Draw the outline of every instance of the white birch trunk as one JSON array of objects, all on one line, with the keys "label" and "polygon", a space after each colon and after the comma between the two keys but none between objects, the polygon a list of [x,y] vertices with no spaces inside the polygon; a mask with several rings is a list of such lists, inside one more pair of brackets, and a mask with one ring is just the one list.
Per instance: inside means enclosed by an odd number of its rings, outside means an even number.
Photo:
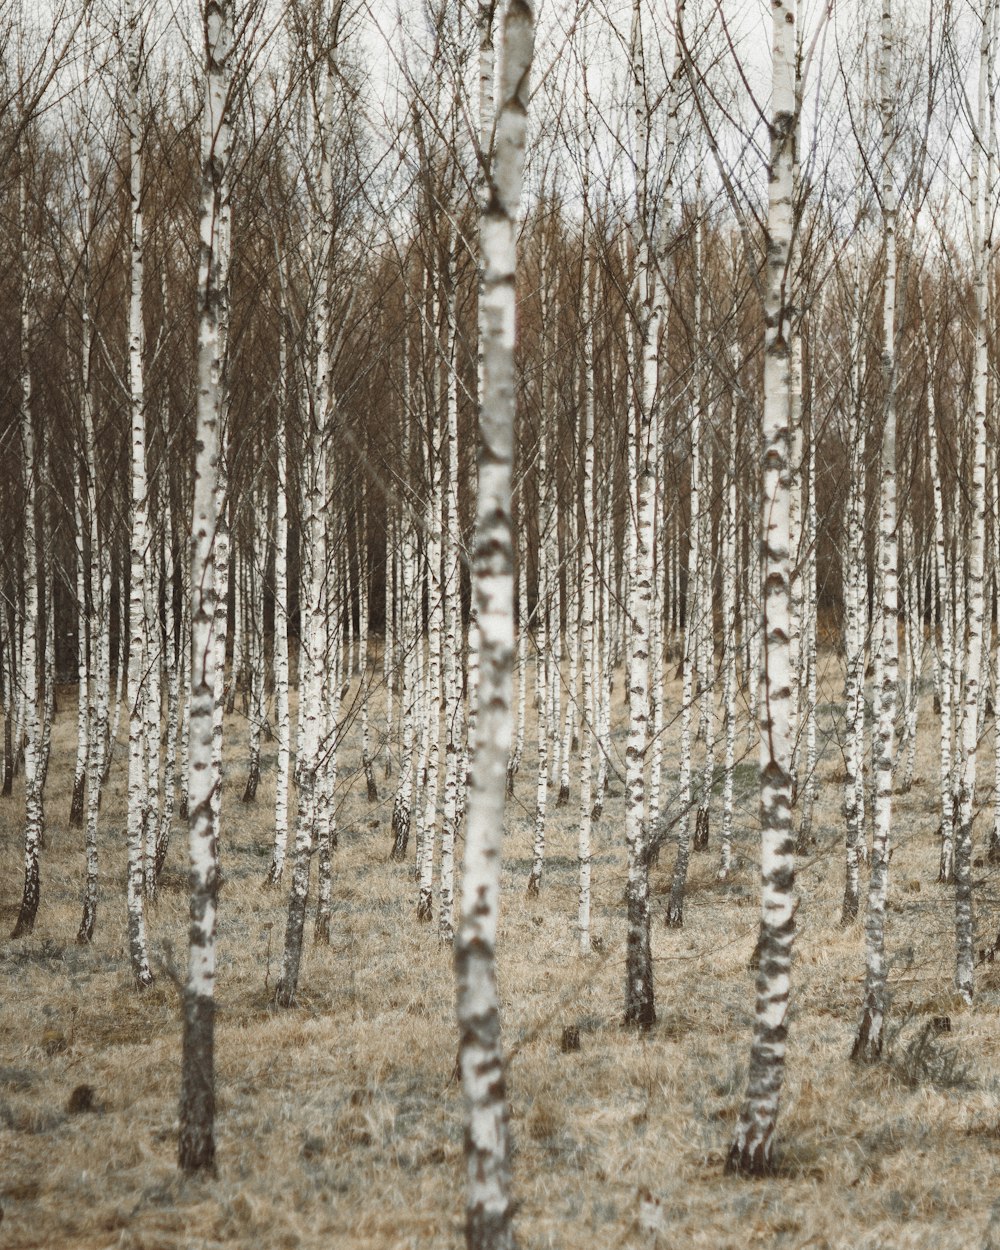
[{"label": "white birch trunk", "polygon": [[849,478],[845,522],[847,550],[844,572],[845,624],[844,630],[846,679],[845,690],[846,731],[844,811],[846,827],[845,854],[845,887],[840,922],[846,926],[857,918],[860,902],[859,864],[867,858],[864,828],[864,785],[865,647],[867,608],[864,531],[866,446],[867,424],[862,417],[861,379],[862,361],[860,279],[862,261],[860,245],[855,258],[851,331],[851,389],[847,436],[849,456]]},{"label": "white birch trunk", "polygon": [[267,500],[262,491],[257,491],[251,521],[254,538],[251,551],[245,556],[244,565],[247,587],[247,617],[245,627],[247,642],[247,667],[249,671],[249,754],[247,779],[242,798],[244,803],[255,803],[260,778],[261,740],[266,716],[265,699],[264,596],[263,586],[269,555],[270,528],[268,522]]},{"label": "white birch trunk", "polygon": [[882,372],[885,391],[885,414],[881,460],[880,523],[881,580],[880,608],[881,622],[878,719],[875,734],[875,804],[871,869],[865,930],[866,976],[861,1020],[851,1057],[870,1062],[882,1054],[886,1008],[885,912],[888,894],[889,839],[891,827],[895,721],[898,697],[898,635],[897,542],[895,305],[896,299],[896,206],[892,164],[894,102],[890,94],[890,59],[893,51],[892,0],[882,0],[880,88],[882,117],[882,203],[885,259]]},{"label": "white birch trunk", "polygon": [[383,682],[385,690],[385,746],[384,779],[392,778],[393,766],[394,700],[397,689],[399,667],[397,649],[396,616],[398,606],[399,544],[399,524],[393,516],[389,519],[387,535],[385,619],[383,647]]},{"label": "white birch trunk", "polygon": [[583,500],[583,529],[581,545],[581,587],[580,662],[582,677],[582,697],[580,733],[580,781],[578,843],[579,886],[578,891],[578,946],[581,956],[589,955],[591,947],[591,819],[593,776],[593,729],[596,719],[595,684],[595,569],[598,553],[594,510],[595,472],[595,422],[593,270],[589,255],[588,219],[589,209],[585,184],[582,250],[583,254],[584,406],[583,452],[584,456]]},{"label": "white birch trunk", "polygon": [[314,119],[319,145],[319,207],[311,226],[314,238],[316,266],[314,324],[316,351],[312,404],[305,409],[309,413],[307,459],[303,478],[304,510],[304,546],[303,575],[307,589],[301,644],[305,653],[302,661],[303,679],[300,688],[302,726],[297,772],[299,788],[292,885],[289,896],[281,976],[274,995],[277,1006],[290,1007],[295,1001],[300,972],[313,840],[319,841],[324,855],[330,853],[325,813],[321,840],[318,816],[328,797],[325,793],[326,773],[321,756],[328,730],[326,690],[331,631],[336,655],[340,653],[340,628],[329,629],[328,589],[337,571],[327,563],[327,447],[335,400],[332,379],[330,274],[332,239],[333,178],[331,157],[335,50],[340,9],[338,4],[333,19],[332,42],[321,57],[318,114]]},{"label": "white birch trunk", "polygon": [[[974,930],[972,887],[972,841],[976,786],[978,731],[978,707],[983,651],[986,452],[989,361],[989,284],[988,263],[992,250],[993,206],[980,189],[980,150],[987,150],[987,103],[992,91],[992,67],[995,0],[988,0],[983,16],[980,55],[978,116],[972,151],[970,197],[972,202],[973,244],[975,257],[976,341],[973,382],[974,396],[974,453],[970,503],[972,524],[968,552],[968,598],[964,668],[965,685],[961,724],[961,763],[954,854],[956,950],[955,984],[959,994],[970,1004],[973,996]],[[987,193],[993,194],[987,177]]]},{"label": "white birch trunk", "polygon": [[700,405],[696,402],[691,414],[691,464],[690,509],[687,575],[685,598],[680,744],[678,838],[676,857],[667,909],[666,922],[669,927],[682,927],[684,898],[691,848],[692,769],[692,724],[694,705],[694,683],[699,606],[698,599],[701,525],[700,521],[701,505],[700,501],[701,421]]},{"label": "white birch trunk", "polygon": [[157,831],[154,872],[158,879],[168,852],[175,801],[176,785],[177,743],[180,714],[181,684],[181,666],[179,662],[174,605],[175,566],[169,494],[165,492],[163,547],[164,591],[165,673],[168,685],[167,706],[167,730],[165,753],[162,811]]},{"label": "white birch trunk", "polygon": [[[83,178],[83,200],[84,222],[82,268],[83,272],[81,360],[81,400],[86,491],[86,515],[89,528],[90,558],[90,670],[88,686],[89,747],[87,765],[86,823],[86,876],[81,923],[77,935],[77,942],[84,945],[92,940],[96,919],[98,895],[98,817],[108,731],[111,583],[110,556],[101,540],[98,512],[97,465],[90,363],[92,336],[89,302],[91,214],[89,129],[84,137]],[[84,58],[84,84],[88,82],[90,38],[87,20]],[[89,107],[84,103],[84,119],[89,119]]]},{"label": "white birch trunk", "polygon": [[807,500],[804,533],[805,538],[803,612],[804,661],[806,678],[805,733],[805,761],[804,778],[800,781],[799,792],[802,804],[802,816],[799,833],[799,848],[802,853],[816,841],[813,832],[814,807],[818,797],[818,776],[817,708],[818,672],[817,639],[818,621],[816,479],[815,472],[816,439],[814,426],[810,429],[804,487]]},{"label": "white birch trunk", "polygon": [[429,492],[425,543],[428,608],[428,650],[426,716],[425,727],[427,734],[426,781],[422,797],[423,818],[417,852],[418,868],[417,920],[431,921],[433,909],[433,869],[440,777],[443,634],[444,622],[442,580],[442,533],[443,503],[440,417],[435,399],[430,403],[427,465]]},{"label": "white birch trunk", "polygon": [[659,465],[659,410],[660,400],[659,355],[664,313],[664,294],[659,276],[661,258],[657,244],[657,219],[649,200],[646,178],[648,167],[649,111],[643,52],[641,0],[635,0],[633,12],[633,66],[635,101],[637,162],[640,178],[638,206],[639,247],[637,305],[641,321],[636,327],[638,399],[635,428],[636,496],[634,564],[631,572],[627,610],[630,626],[628,665],[629,723],[626,749],[625,833],[627,856],[625,1025],[646,1030],[655,1023],[649,900],[649,846],[645,797],[645,759],[648,740],[650,615],[654,564],[654,517]]},{"label": "white birch trunk", "polygon": [[275,831],[267,884],[275,887],[281,880],[285,858],[288,833],[289,783],[291,744],[291,731],[289,705],[288,598],[287,552],[288,548],[287,423],[286,353],[285,310],[282,304],[281,314],[276,452],[275,559],[274,659],[277,753],[277,772],[275,786]]},{"label": "white birch trunk", "polygon": [[401,719],[401,752],[399,778],[394,799],[392,821],[393,841],[391,859],[401,863],[406,857],[410,829],[412,798],[416,769],[415,754],[419,739],[417,731],[418,675],[418,653],[421,645],[420,608],[417,598],[416,541],[414,530],[412,498],[408,486],[410,459],[409,355],[408,344],[404,343],[403,361],[404,395],[402,413],[403,506],[400,519],[400,595],[398,603],[398,632],[402,656]]},{"label": "white birch trunk", "polygon": [[[559,656],[558,651],[559,618],[557,510],[555,476],[550,466],[548,435],[550,421],[547,372],[543,370],[540,381],[539,403],[541,414],[536,472],[538,511],[537,585],[535,616],[535,697],[537,713],[538,772],[536,792],[532,865],[527,887],[528,896],[537,896],[540,890],[544,861],[548,795],[550,780],[557,765]],[[539,261],[540,329],[543,336],[549,331],[551,322],[549,292],[550,244],[543,239]]]},{"label": "white birch trunk", "polygon": [[454,871],[454,849],[459,817],[459,791],[462,778],[462,745],[465,737],[462,719],[462,684],[459,669],[461,646],[460,548],[461,540],[458,495],[458,388],[456,296],[453,274],[449,273],[447,301],[448,338],[447,367],[447,426],[445,431],[447,454],[446,516],[444,538],[442,591],[444,598],[444,642],[443,665],[446,731],[446,756],[442,834],[439,921],[438,929],[440,940],[447,943],[453,941]]},{"label": "white birch trunk", "polygon": [[144,589],[148,543],[147,480],[145,459],[146,421],[144,386],[142,161],[139,93],[142,81],[140,18],[131,1],[127,11],[129,94],[127,119],[129,140],[130,175],[129,184],[131,236],[128,356],[131,468],[131,507],[127,702],[129,710],[129,747],[127,825],[127,897],[129,950],[133,980],[140,989],[152,983],[147,950],[143,900],[145,869],[144,837],[148,798],[143,712],[146,691],[143,668],[146,645]]},{"label": "white birch trunk", "polygon": [[159,841],[160,806],[160,767],[162,712],[162,632],[160,608],[160,564],[159,549],[147,511],[146,548],[143,593],[144,637],[145,651],[143,661],[143,738],[145,753],[146,801],[143,813],[144,885],[146,897],[152,901],[156,895],[156,854]]},{"label": "white birch trunk", "polygon": [[513,1250],[508,1114],[495,966],[506,767],[512,739],[512,666],[514,645],[511,481],[514,424],[515,218],[519,207],[527,117],[528,79],[533,43],[533,12],[523,0],[511,0],[506,11],[496,145],[481,219],[483,366],[476,538],[473,553],[473,586],[481,637],[481,701],[468,806],[460,924],[455,944],[459,1062],[465,1099],[466,1241],[471,1250]]},{"label": "white birch trunk", "polygon": [[547,799],[549,783],[549,753],[552,707],[549,696],[551,687],[550,670],[553,663],[549,615],[552,605],[549,531],[554,522],[554,509],[551,501],[552,485],[548,471],[546,420],[544,412],[540,430],[537,468],[539,521],[540,529],[537,557],[538,561],[535,638],[535,692],[537,715],[538,770],[535,805],[532,862],[527,888],[528,896],[537,896],[540,890],[544,860]]},{"label": "white birch trunk", "polygon": [[728,879],[732,866],[732,848],[734,817],[733,803],[736,744],[736,664],[737,651],[736,618],[737,571],[736,564],[737,488],[736,483],[736,444],[735,403],[730,400],[729,452],[724,483],[725,501],[722,549],[723,708],[725,743],[722,826],[720,840],[720,855],[717,879],[722,882]]},{"label": "white birch trunk", "polygon": [[84,800],[89,742],[89,691],[90,687],[86,582],[84,519],[82,496],[81,474],[76,473],[73,484],[73,509],[76,558],[75,578],[77,622],[77,748],[69,823],[71,827],[83,827]]},{"label": "white birch trunk", "polygon": [[226,0],[204,0],[203,14],[206,77],[201,139],[197,444],[196,449],[191,552],[191,696],[189,762],[189,876],[191,887],[188,972],[185,990],[178,1164],[183,1172],[215,1172],[214,1002],[216,913],[219,882],[218,833],[215,799],[219,778],[215,765],[215,720],[222,693],[217,678],[218,649],[212,632],[218,625],[218,569],[213,555],[223,503],[221,489],[222,430],[226,396],[226,332],[229,298],[229,231],[223,222],[229,211],[230,93],[233,20]]},{"label": "white birch trunk", "polygon": [[[30,935],[33,930],[40,898],[40,849],[44,831],[43,792],[41,781],[42,732],[39,717],[39,678],[38,645],[39,602],[36,504],[37,496],[37,470],[32,412],[32,377],[29,353],[33,329],[31,310],[32,292],[31,268],[28,257],[26,227],[27,191],[23,151],[19,187],[19,221],[21,257],[21,277],[19,339],[20,400],[19,423],[21,436],[24,492],[23,550],[24,610],[18,686],[22,692],[25,790],[24,879],[20,910],[11,938]],[[22,742],[20,727],[15,740]]]},{"label": "white birch trunk", "polygon": [[378,801],[378,792],[371,752],[371,742],[369,718],[369,695],[371,684],[371,676],[369,672],[369,575],[368,552],[368,525],[364,483],[362,481],[358,529],[358,557],[359,633],[361,688],[359,693],[361,710],[362,765],[365,777],[367,802],[373,803]]},{"label": "white birch trunk", "polygon": [[772,1168],[774,1134],[784,1069],[791,954],[794,931],[794,865],[791,820],[792,759],[789,634],[790,630],[790,445],[792,412],[790,342],[793,311],[791,262],[794,230],[793,179],[796,135],[796,0],[776,0],[772,7],[772,68],[763,421],[762,426],[762,560],[763,658],[761,688],[761,902],[760,953],[755,1020],[746,1095],[727,1158],[727,1170],[758,1175]]},{"label": "white birch trunk", "polygon": [[[324,449],[317,448],[317,457],[320,461],[319,492],[320,519],[313,559],[322,572],[324,586],[331,583],[335,589],[334,597],[320,587],[322,614],[311,637],[313,668],[313,689],[317,698],[318,739],[314,771],[314,816],[310,850],[317,852],[317,903],[314,941],[319,944],[330,944],[332,911],[332,861],[335,842],[335,823],[333,813],[333,793],[337,728],[336,722],[342,673],[348,686],[350,681],[351,648],[347,648],[346,657],[342,666],[342,610],[351,613],[350,585],[345,574],[350,560],[346,519],[331,506],[332,458]],[[295,935],[290,922],[286,939],[286,969],[291,967],[292,939],[302,944],[301,927]],[[294,915],[290,904],[289,919]]]}]

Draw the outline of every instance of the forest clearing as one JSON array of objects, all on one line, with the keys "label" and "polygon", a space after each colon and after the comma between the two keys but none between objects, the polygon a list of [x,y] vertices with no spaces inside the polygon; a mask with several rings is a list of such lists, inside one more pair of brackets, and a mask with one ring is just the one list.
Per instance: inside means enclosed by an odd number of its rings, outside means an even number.
[{"label": "forest clearing", "polygon": [[[650,1033],[635,1035],[621,1025],[624,866],[621,786],[614,785],[594,840],[594,934],[602,949],[583,961],[576,952],[576,845],[571,806],[553,812],[543,890],[536,899],[524,892],[532,861],[533,784],[523,777],[510,806],[497,960],[510,1068],[514,1190],[524,1247],[813,1247],[817,1250],[987,1246],[1000,1240],[992,1218],[1000,1104],[1000,964],[981,968],[973,1010],[954,995],[952,890],[937,883],[938,845],[932,738],[922,732],[916,783],[899,802],[892,866],[898,884],[888,921],[893,1040],[885,1063],[866,1068],[849,1062],[864,976],[862,924],[841,927],[843,758],[834,732],[843,677],[834,655],[823,659],[817,843],[799,863],[800,909],[780,1166],[773,1178],[741,1183],[723,1175],[722,1163],[745,1083],[754,973],[748,967],[758,926],[756,769],[739,765],[734,875],[717,883],[718,839],[693,857],[685,928],[663,924],[675,846],[667,843],[653,872],[653,948],[659,1019]],[[32,938],[3,947],[0,1046],[3,1242],[8,1247],[167,1250],[260,1245],[347,1250],[435,1250],[461,1246],[462,1099],[456,1078],[452,954],[415,916],[413,868],[390,862],[389,804],[368,804],[357,738],[344,743],[330,946],[307,943],[298,1008],[285,1013],[272,1005],[286,911],[281,893],[263,888],[271,849],[274,745],[265,748],[257,804],[239,804],[246,769],[245,720],[229,717],[225,800],[232,834],[222,842],[217,1030],[219,1179],[185,1182],[176,1170],[181,995],[168,974],[184,947],[188,885],[178,860],[169,861],[149,925],[156,985],[136,996],[127,964],[123,784],[108,787],[101,852],[109,862],[101,925],[90,947],[74,946],[83,862],[78,838],[53,811],[44,883],[46,902]],[[2,922],[9,932],[19,905],[19,793],[2,801]],[[57,722],[50,787],[59,796],[70,793],[73,718],[68,706]],[[1000,922],[996,868],[977,868],[986,932]],[[74,1088],[93,1086],[94,1113],[67,1112]],[[579,1051],[562,1051],[566,1028],[579,1029]],[[944,1015],[951,1031],[930,1033],[926,1054],[918,1041]],[[677,774],[668,747],[667,786]]]}]

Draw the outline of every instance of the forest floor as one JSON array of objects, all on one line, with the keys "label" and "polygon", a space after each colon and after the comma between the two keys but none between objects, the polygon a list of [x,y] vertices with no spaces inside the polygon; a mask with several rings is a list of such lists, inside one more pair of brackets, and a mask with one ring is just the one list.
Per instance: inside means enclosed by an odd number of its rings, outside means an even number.
[{"label": "forest floor", "polygon": [[[1000,1202],[994,1207],[1000,1138],[1000,962],[978,970],[976,1006],[967,1010],[952,996],[953,900],[937,882],[937,719],[922,705],[918,782],[895,805],[888,931],[892,1004],[888,1055],[871,1068],[848,1062],[863,986],[863,918],[845,931],[839,923],[843,879],[839,663],[829,654],[824,661],[817,844],[801,862],[787,1078],[780,1119],[780,1170],[771,1179],[747,1181],[723,1175],[724,1155],[744,1090],[754,997],[749,961],[758,925],[755,754],[746,755],[737,773],[736,872],[724,886],[715,882],[718,819],[707,852],[693,857],[683,931],[663,926],[674,848],[666,845],[652,879],[658,1024],[647,1037],[623,1032],[623,787],[614,783],[594,837],[594,931],[603,949],[585,961],[576,955],[576,762],[570,806],[552,809],[541,897],[526,898],[536,775],[528,752],[509,811],[498,962],[510,1080],[518,1238],[524,1250],[631,1247],[935,1248],[1000,1246]],[[218,1247],[449,1250],[462,1245],[463,1165],[451,954],[431,927],[416,923],[413,873],[387,861],[392,785],[379,774],[381,802],[369,806],[353,739],[341,755],[332,945],[307,947],[297,1008],[279,1012],[271,1001],[280,963],[286,895],[262,888],[270,854],[275,746],[267,743],[257,805],[241,805],[247,725],[240,715],[228,718],[217,985],[218,1180],[184,1180],[175,1168],[181,1025],[174,973],[186,959],[186,854],[184,832],[176,826],[160,899],[148,918],[156,985],[136,994],[128,972],[124,904],[125,750],[119,746],[101,817],[102,894],[95,942],[76,947],[83,873],[82,832],[68,828],[75,727],[73,691],[66,689],[54,736],[38,924],[31,938],[10,942],[21,891],[23,792],[0,802],[0,1242],[11,1250],[209,1250]],[[989,944],[1000,920],[996,870],[976,869],[979,945]],[[981,753],[981,842],[992,810],[992,728]],[[94,1088],[95,1111],[73,1114],[70,1095],[82,1084]],[[667,729],[667,792],[676,769],[677,720]],[[562,1053],[561,1031],[575,1024],[581,1049]],[[679,689],[669,685],[668,709],[679,708]],[[929,1031],[945,1015],[951,1031]],[[623,754],[621,709],[615,743]]]}]

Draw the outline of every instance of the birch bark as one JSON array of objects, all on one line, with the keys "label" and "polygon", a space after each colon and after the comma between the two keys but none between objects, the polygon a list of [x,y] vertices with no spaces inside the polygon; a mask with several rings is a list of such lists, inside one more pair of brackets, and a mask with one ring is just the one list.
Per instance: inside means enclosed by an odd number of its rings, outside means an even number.
[{"label": "birch bark", "polygon": [[144,588],[148,539],[144,367],[143,288],[144,246],[142,153],[140,119],[140,94],[142,82],[143,30],[134,4],[130,1],[126,15],[129,92],[127,110],[130,167],[129,188],[131,241],[128,355],[131,467],[131,503],[127,704],[129,711],[128,811],[127,816],[127,896],[129,949],[133,980],[139,989],[149,985],[153,979],[149,966],[143,902],[144,884],[144,827],[147,808],[147,781],[143,716],[145,692],[143,666],[146,644]]},{"label": "birch bark", "polygon": [[90,309],[90,272],[92,223],[90,97],[91,32],[89,7],[84,20],[84,41],[81,86],[81,123],[82,127],[81,196],[82,205],[81,304],[82,311],[80,400],[85,490],[85,519],[89,532],[89,666],[87,696],[88,738],[86,812],[86,872],[82,915],[76,941],[81,945],[92,940],[96,919],[98,895],[98,815],[108,727],[108,699],[110,640],[110,560],[102,544],[99,523],[93,398],[91,380],[92,327]]},{"label": "birch bark", "polygon": [[585,140],[583,174],[583,220],[581,238],[583,343],[583,453],[584,465],[582,499],[583,525],[580,546],[581,577],[580,604],[580,665],[582,677],[582,700],[579,737],[580,780],[578,844],[578,948],[581,956],[589,955],[591,947],[591,837],[593,774],[594,727],[596,715],[595,686],[595,574],[599,548],[595,526],[594,498],[596,458],[595,435],[594,285],[597,271],[590,258],[590,161],[591,157],[586,35],[585,26],[582,65],[584,96],[584,126]]},{"label": "birch bark", "polygon": [[[20,152],[19,205],[21,276],[19,339],[20,405],[19,418],[25,498],[23,536],[24,609],[19,687],[22,693],[24,729],[25,819],[24,848],[24,881],[19,914],[11,938],[29,935],[33,930],[40,898],[40,848],[44,830],[43,793],[41,782],[42,737],[39,716],[39,690],[38,633],[39,609],[37,522],[36,517],[37,471],[32,410],[32,376],[29,353],[33,329],[31,268],[28,257],[26,224],[27,182],[23,142]],[[19,728],[16,741],[22,741]]]},{"label": "birch bark", "polygon": [[483,269],[483,386],[480,413],[479,482],[473,560],[473,589],[479,618],[481,698],[468,803],[460,923],[455,944],[459,1061],[466,1106],[466,1243],[470,1250],[513,1250],[508,1114],[495,963],[506,769],[512,737],[512,666],[514,645],[511,486],[514,423],[515,219],[519,208],[527,120],[528,80],[533,48],[533,11],[523,0],[510,0],[504,18],[502,68],[495,154],[490,164],[487,197],[480,216],[480,241]]},{"label": "birch bark", "polygon": [[983,653],[986,445],[989,362],[989,300],[988,263],[992,248],[993,205],[986,203],[980,184],[980,151],[986,151],[988,102],[992,87],[993,30],[996,0],[988,0],[982,19],[979,76],[978,115],[972,150],[970,197],[972,202],[973,242],[975,258],[976,342],[974,369],[974,443],[971,497],[972,529],[969,539],[968,568],[968,598],[964,668],[965,683],[961,725],[961,765],[954,853],[956,953],[956,989],[969,1004],[973,996],[974,927],[972,886],[972,840],[976,785],[978,730],[978,709]]},{"label": "birch bark", "polygon": [[277,745],[277,773],[275,787],[275,832],[267,884],[274,886],[280,882],[283,870],[287,843],[290,758],[289,667],[288,642],[288,583],[287,564],[288,542],[287,435],[287,390],[286,386],[287,356],[284,301],[282,299],[279,360],[278,409],[278,427],[276,444],[275,568],[274,645],[274,667]]},{"label": "birch bark", "polygon": [[75,581],[77,608],[77,748],[69,823],[71,827],[83,827],[84,801],[89,741],[89,718],[88,695],[90,686],[89,661],[84,522],[81,479],[83,475],[78,473],[73,476],[73,509],[76,556]]},{"label": "birch bark", "polygon": [[763,659],[761,679],[761,900],[760,955],[754,1030],[746,1095],[727,1158],[727,1170],[759,1175],[772,1169],[774,1135],[784,1070],[795,906],[793,840],[791,825],[792,753],[789,635],[790,631],[790,444],[792,411],[790,350],[792,309],[791,264],[794,228],[793,177],[796,135],[796,0],[776,0],[772,7],[772,97],[771,104],[763,422],[762,541]]},{"label": "birch bark", "polygon": [[867,616],[867,599],[864,548],[864,514],[867,423],[862,418],[861,374],[863,349],[860,328],[861,305],[860,294],[861,250],[859,246],[855,258],[851,331],[851,401],[848,418],[849,482],[846,505],[847,556],[844,569],[846,686],[845,691],[846,730],[844,811],[846,826],[845,863],[845,885],[840,923],[847,925],[857,918],[860,901],[859,865],[865,859],[864,806],[865,627]]},{"label": "birch bark", "polygon": [[892,159],[894,139],[893,116],[894,103],[890,93],[893,28],[891,0],[882,0],[880,88],[882,120],[882,205],[885,259],[882,369],[885,400],[885,414],[881,458],[880,522],[881,579],[880,699],[875,740],[875,805],[871,869],[866,920],[866,976],[861,1020],[851,1057],[870,1062],[882,1055],[886,1008],[885,912],[888,894],[889,838],[891,827],[895,720],[898,697],[898,621],[895,310],[896,300],[896,204]]},{"label": "birch bark", "polygon": [[[301,645],[305,647],[303,680],[299,688],[303,719],[297,770],[299,792],[292,886],[289,897],[281,978],[276,988],[275,1001],[280,1007],[292,1006],[299,981],[310,870],[310,858],[321,807],[325,775],[321,756],[324,740],[326,702],[323,698],[328,666],[328,588],[336,573],[328,564],[326,510],[328,472],[327,447],[334,402],[331,350],[331,303],[330,280],[333,181],[331,155],[334,65],[340,9],[338,2],[333,15],[330,45],[321,56],[321,88],[316,125],[319,141],[319,209],[313,224],[317,270],[314,327],[316,350],[305,483],[304,533],[307,620]],[[341,640],[338,622],[332,630],[338,655]]]},{"label": "birch bark", "polygon": [[649,843],[645,803],[645,759],[648,736],[650,611],[652,596],[654,520],[659,454],[659,357],[664,305],[659,273],[662,259],[657,246],[657,217],[650,202],[646,179],[649,166],[649,110],[643,52],[641,0],[635,0],[633,11],[633,63],[637,158],[639,181],[638,226],[640,230],[637,303],[641,321],[636,327],[636,347],[640,351],[635,456],[638,475],[633,571],[629,583],[630,650],[628,660],[629,719],[626,753],[625,835],[627,854],[626,905],[627,909],[625,1025],[649,1030],[655,1021],[649,902]]},{"label": "birch bark", "polygon": [[219,782],[213,765],[215,709],[221,697],[216,671],[217,651],[212,634],[217,621],[217,582],[213,552],[222,502],[219,491],[222,424],[226,389],[225,328],[228,318],[230,258],[228,252],[229,230],[222,228],[222,216],[228,212],[230,137],[230,87],[233,44],[232,17],[227,0],[204,0],[202,11],[205,63],[205,89],[201,137],[198,377],[197,431],[191,552],[191,696],[189,762],[189,869],[191,888],[188,971],[185,992],[178,1166],[185,1172],[215,1172],[214,996],[216,915],[219,878],[214,792]]}]

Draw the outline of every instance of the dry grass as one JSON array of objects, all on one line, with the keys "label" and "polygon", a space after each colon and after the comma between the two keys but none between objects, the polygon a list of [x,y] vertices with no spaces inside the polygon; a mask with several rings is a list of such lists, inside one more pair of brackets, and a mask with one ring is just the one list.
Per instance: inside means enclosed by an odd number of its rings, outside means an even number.
[{"label": "dry grass", "polygon": [[[585,963],[575,954],[575,806],[553,810],[542,898],[526,899],[534,777],[522,771],[510,815],[499,967],[510,1066],[519,1238],[526,1248],[638,1247],[963,1248],[989,1245],[999,1134],[1000,967],[984,969],[975,1008],[963,1012],[951,997],[951,893],[936,885],[935,757],[929,705],[924,714],[918,785],[896,805],[889,942],[897,1040],[888,1062],[863,1070],[848,1063],[863,973],[861,924],[840,930],[842,760],[833,731],[840,674],[830,658],[820,725],[826,737],[815,847],[800,866],[799,933],[779,1176],[752,1183],[722,1176],[722,1161],[743,1089],[753,1000],[749,958],[757,920],[752,768],[742,768],[736,876],[723,887],[714,882],[717,827],[708,854],[695,857],[683,931],[669,931],[661,919],[674,854],[668,845],[653,876],[659,1025],[647,1039],[620,1030],[624,946],[621,794],[612,793],[595,836],[594,925],[604,950]],[[49,781],[41,911],[31,939],[0,943],[0,1196],[3,1245],[68,1250],[335,1247],[339,1250],[447,1249],[462,1242],[461,1100],[456,1082],[451,955],[413,918],[415,890],[409,869],[387,863],[389,801],[367,805],[353,742],[344,753],[332,947],[308,947],[297,1010],[271,1009],[284,926],[283,895],[261,889],[270,843],[274,747],[265,748],[264,778],[255,808],[241,806],[245,722],[228,722],[229,784],[225,795],[218,1001],[219,1180],[182,1181],[175,1168],[180,1023],[170,969],[185,958],[184,839],[176,831],[162,897],[149,919],[158,983],[141,997],[131,990],[126,961],[123,874],[124,787],[121,749],[102,815],[101,852],[105,881],[94,946],[74,946],[83,864],[80,834],[67,828],[73,749],[72,695],[66,692]],[[0,933],[11,931],[20,897],[22,794],[0,803]],[[983,940],[997,922],[996,878],[978,867]],[[948,1014],[952,1030],[915,1049],[925,1021]],[[91,1086],[92,1111],[69,1112],[73,1091]],[[565,1026],[579,1026],[580,1051],[560,1051]],[[981,757],[989,792],[991,734]]]}]

